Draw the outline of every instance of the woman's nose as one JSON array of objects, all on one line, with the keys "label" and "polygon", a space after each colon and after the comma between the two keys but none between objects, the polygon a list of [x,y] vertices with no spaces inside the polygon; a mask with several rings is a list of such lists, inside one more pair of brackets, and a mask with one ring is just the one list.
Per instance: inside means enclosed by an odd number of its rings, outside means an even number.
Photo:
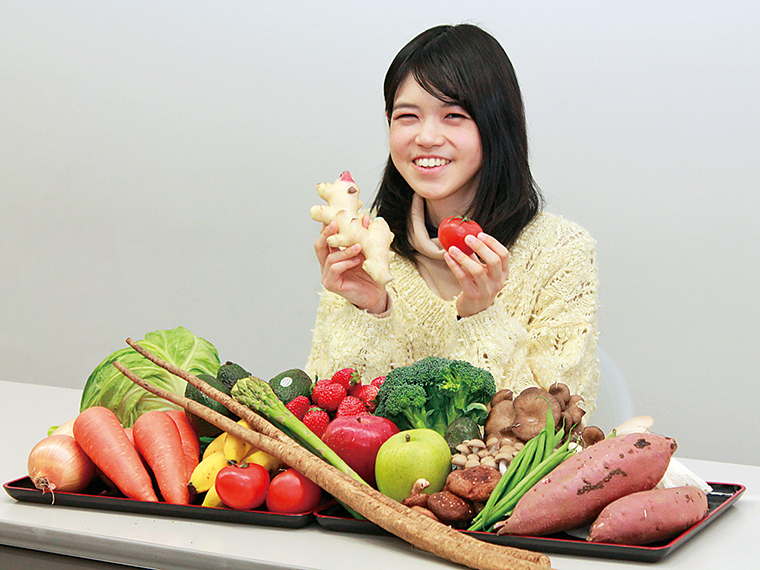
[{"label": "woman's nose", "polygon": [[441,127],[435,120],[425,120],[420,122],[418,132],[416,138],[416,142],[421,146],[427,147],[438,146],[442,144],[444,139]]}]

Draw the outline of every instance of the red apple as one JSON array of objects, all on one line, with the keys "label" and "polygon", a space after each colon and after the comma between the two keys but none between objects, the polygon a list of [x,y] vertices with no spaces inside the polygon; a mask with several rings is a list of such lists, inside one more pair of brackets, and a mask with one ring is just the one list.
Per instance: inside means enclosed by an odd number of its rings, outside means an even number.
[{"label": "red apple", "polygon": [[355,471],[368,484],[375,486],[375,461],[378,451],[384,442],[393,435],[399,432],[398,427],[391,421],[385,418],[368,414],[337,417],[330,422],[322,436],[322,440]]}]

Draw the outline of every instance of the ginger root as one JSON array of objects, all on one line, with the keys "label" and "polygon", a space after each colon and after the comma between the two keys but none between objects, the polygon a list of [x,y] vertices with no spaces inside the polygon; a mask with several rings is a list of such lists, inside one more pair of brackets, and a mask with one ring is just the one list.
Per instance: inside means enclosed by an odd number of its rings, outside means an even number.
[{"label": "ginger root", "polygon": [[327,243],[332,247],[345,248],[357,243],[361,244],[365,260],[362,266],[372,279],[383,286],[391,281],[390,264],[393,253],[390,249],[394,236],[385,220],[379,217],[372,220],[367,228],[364,227],[360,210],[363,204],[359,199],[359,188],[347,170],[333,183],[321,183],[317,185],[317,192],[328,204],[311,207],[311,217],[316,221],[328,224],[333,221],[338,224],[338,232],[327,238]]}]

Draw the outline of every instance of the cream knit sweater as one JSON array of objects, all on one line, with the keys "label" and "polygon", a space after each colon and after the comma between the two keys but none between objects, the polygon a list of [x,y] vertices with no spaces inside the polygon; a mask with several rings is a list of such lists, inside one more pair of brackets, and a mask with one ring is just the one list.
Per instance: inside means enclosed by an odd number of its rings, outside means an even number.
[{"label": "cream knit sweater", "polygon": [[476,315],[457,319],[456,298],[444,298],[431,289],[429,271],[420,263],[425,278],[410,260],[396,255],[390,265],[394,278],[387,287],[391,302],[391,309],[379,317],[358,309],[338,295],[323,290],[319,305],[312,346],[305,370],[313,377],[325,377],[344,367],[355,367],[366,382],[396,367],[410,364],[429,355],[465,360],[493,372],[498,388],[510,388],[516,392],[534,384],[545,388],[558,381],[567,384],[571,392],[585,398],[587,412],[593,411],[598,381],[598,361],[595,354],[597,334],[597,273],[594,241],[581,227],[555,215],[540,213],[522,232],[510,250],[509,278],[492,306]]}]

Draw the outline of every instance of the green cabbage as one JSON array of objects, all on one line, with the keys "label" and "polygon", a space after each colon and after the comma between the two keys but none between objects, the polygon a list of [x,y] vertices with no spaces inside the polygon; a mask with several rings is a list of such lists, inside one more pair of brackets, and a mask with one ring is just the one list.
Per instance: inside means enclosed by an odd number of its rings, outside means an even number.
[{"label": "green cabbage", "polygon": [[[171,374],[151,362],[128,346],[113,353],[97,366],[88,379],[83,390],[80,406],[80,411],[93,406],[103,406],[113,410],[125,428],[132,426],[137,417],[148,411],[179,409],[179,407],[137,386],[114,367],[113,362],[118,361],[138,376],[155,385],[180,395],[184,394],[186,381]],[[162,359],[196,375],[203,373],[215,376],[221,365],[217,350],[211,343],[195,335],[182,326],[171,330],[161,330],[149,333],[138,344]]]}]

